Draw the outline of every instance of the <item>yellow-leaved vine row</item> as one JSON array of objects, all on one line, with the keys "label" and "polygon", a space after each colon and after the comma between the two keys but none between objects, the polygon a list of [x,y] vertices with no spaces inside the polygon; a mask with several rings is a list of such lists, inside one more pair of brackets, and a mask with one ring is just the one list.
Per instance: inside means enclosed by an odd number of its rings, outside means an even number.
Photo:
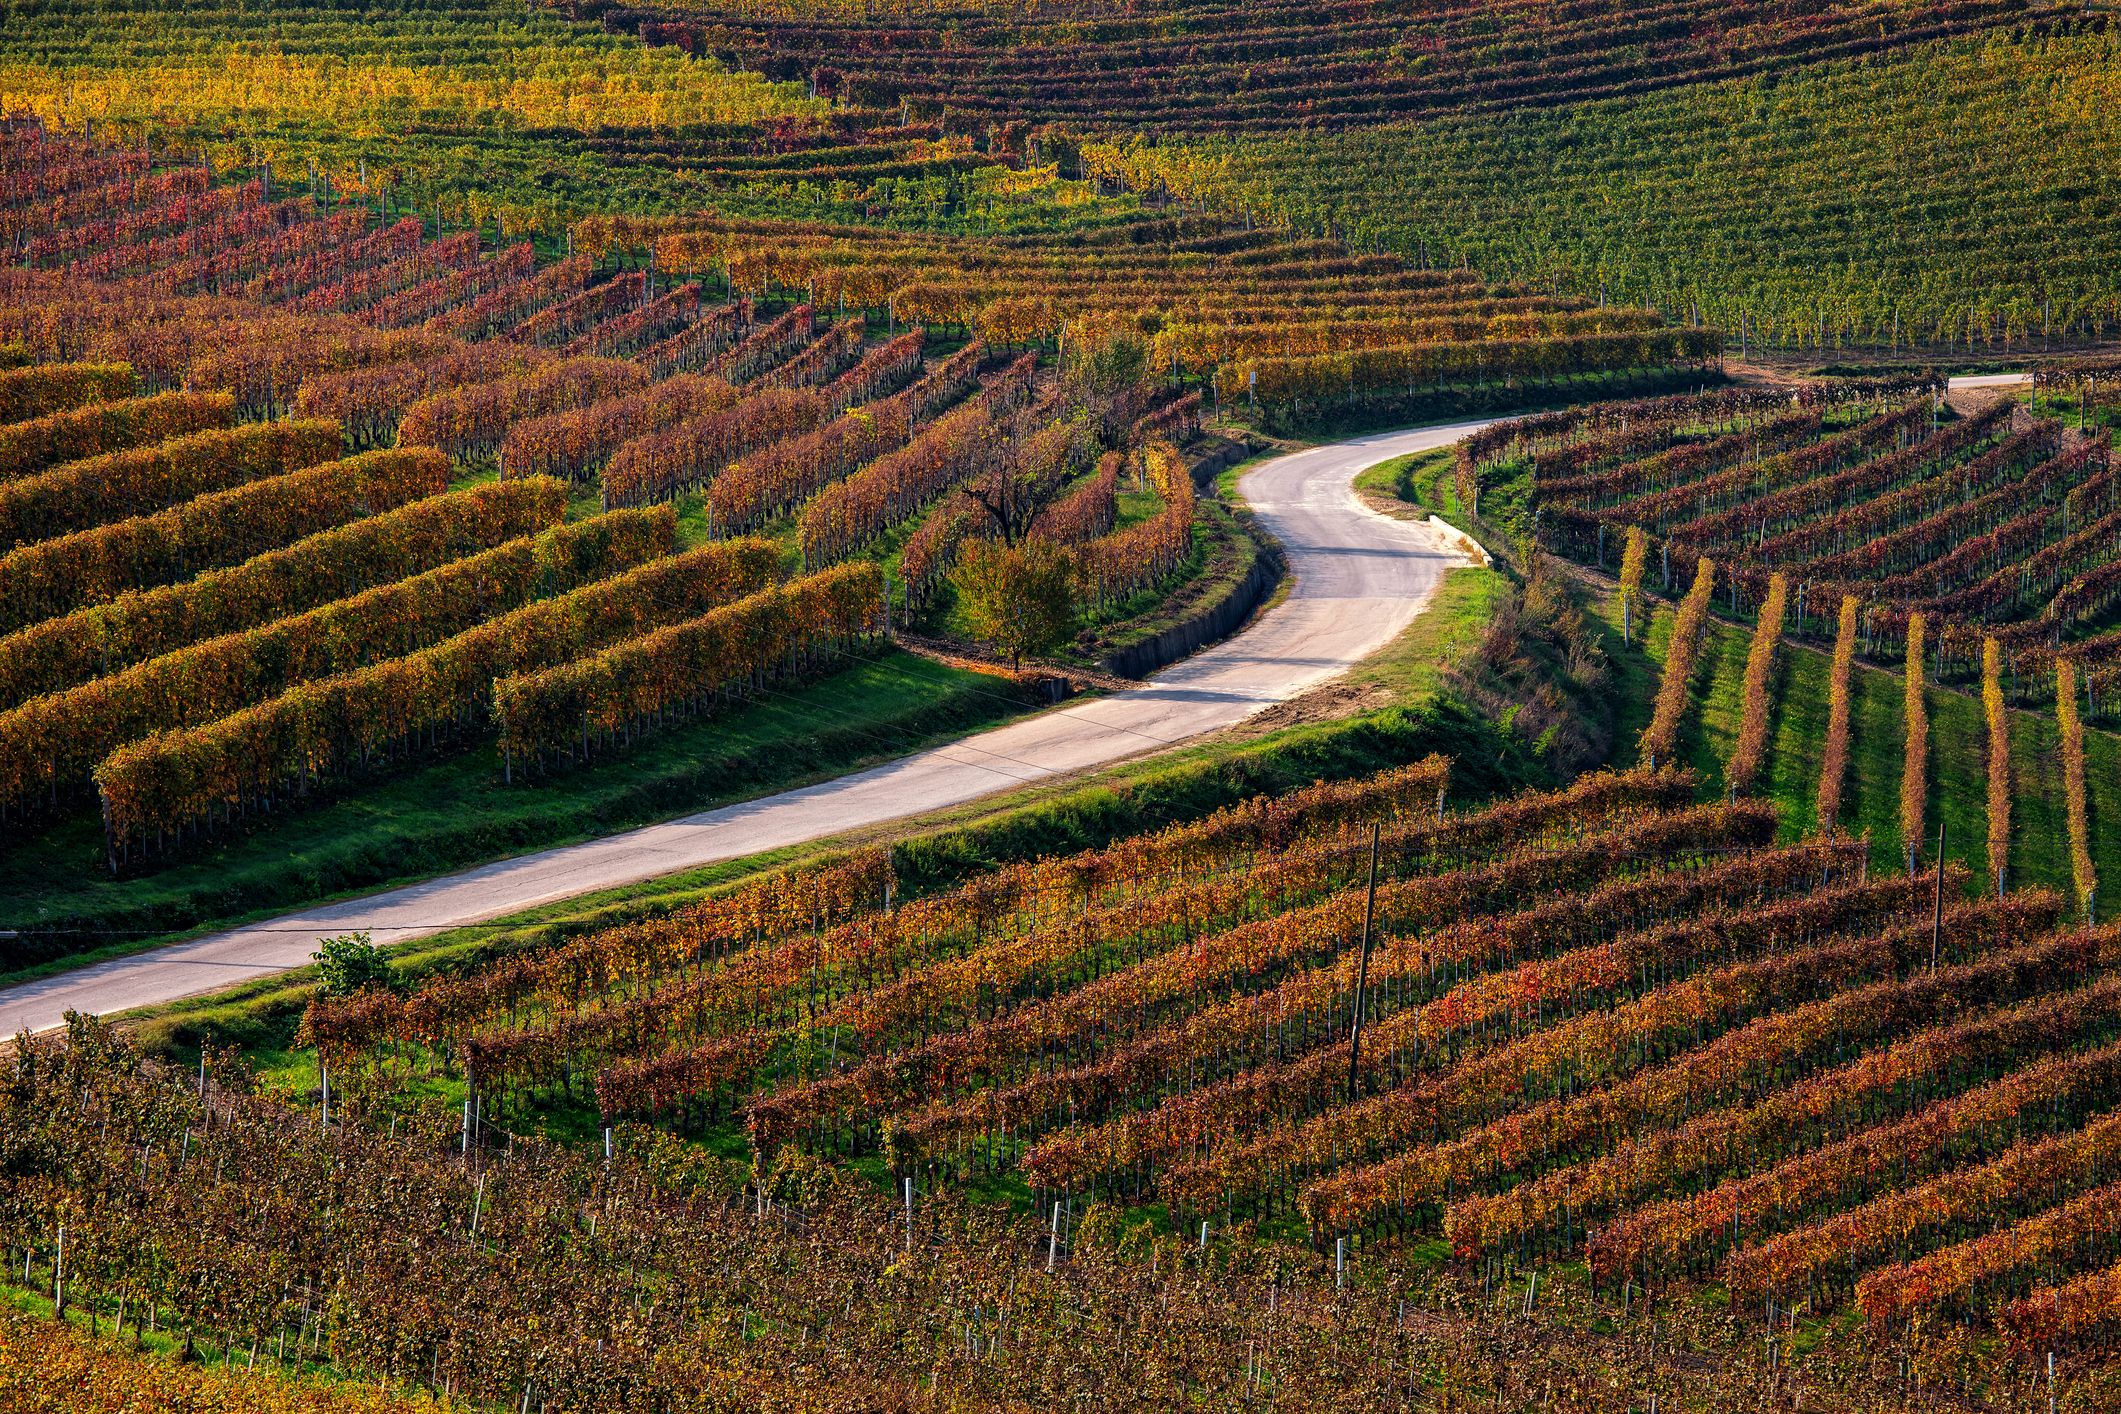
[{"label": "yellow-leaved vine row", "polygon": [[495,679],[549,667],[659,626],[687,619],[758,589],[772,578],[777,553],[763,540],[738,540],[702,547],[519,609],[416,653],[310,684],[202,726],[158,734],[114,752],[96,771],[113,862],[131,850],[164,843],[176,831],[209,827],[244,808],[270,809],[276,795],[305,792],[316,783],[377,760],[450,740],[487,719]]}]

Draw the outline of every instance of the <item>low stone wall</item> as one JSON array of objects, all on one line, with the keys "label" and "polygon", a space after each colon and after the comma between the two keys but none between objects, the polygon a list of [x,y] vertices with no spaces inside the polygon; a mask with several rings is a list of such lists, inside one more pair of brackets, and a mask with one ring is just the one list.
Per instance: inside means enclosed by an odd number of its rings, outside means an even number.
[{"label": "low stone wall", "polygon": [[1224,469],[1248,458],[1253,453],[1250,444],[1242,439],[1219,443],[1210,441],[1187,448],[1188,454],[1201,454],[1189,469],[1197,489],[1204,493],[1212,490],[1215,478]]},{"label": "low stone wall", "polygon": [[1272,548],[1255,542],[1255,557],[1249,572],[1216,602],[1204,606],[1186,619],[1110,655],[1104,660],[1108,671],[1123,677],[1140,679],[1234,633],[1275,589],[1284,573],[1280,557]]}]

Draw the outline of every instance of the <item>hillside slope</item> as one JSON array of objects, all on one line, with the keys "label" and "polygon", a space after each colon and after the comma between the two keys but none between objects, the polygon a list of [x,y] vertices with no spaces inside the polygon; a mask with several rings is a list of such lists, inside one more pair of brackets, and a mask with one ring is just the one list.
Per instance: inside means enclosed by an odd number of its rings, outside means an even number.
[{"label": "hillside slope", "polygon": [[1641,302],[1725,328],[1732,346],[1915,343],[2025,347],[2110,332],[2116,315],[2115,252],[2121,245],[2114,158],[2121,145],[2111,94],[2121,79],[2121,35],[2092,27],[2013,36],[2000,34],[1632,97],[1348,131],[1091,146],[1085,165],[1137,187],[1303,229],[1338,229],[1359,247],[1377,244],[1445,268],[1467,263],[1492,278],[1519,278],[1615,302]]}]

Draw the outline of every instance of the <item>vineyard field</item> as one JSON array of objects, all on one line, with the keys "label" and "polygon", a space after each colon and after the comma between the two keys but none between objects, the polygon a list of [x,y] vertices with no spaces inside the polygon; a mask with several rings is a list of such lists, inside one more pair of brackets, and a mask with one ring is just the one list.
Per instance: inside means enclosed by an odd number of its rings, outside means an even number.
[{"label": "vineyard field", "polygon": [[2121,1408],[2121,476],[2121,22],[2088,0],[1014,0],[20,0],[0,24],[0,1013],[23,1032],[0,1053],[0,1409],[28,1414],[1134,1414],[2105,1414]]},{"label": "vineyard field", "polygon": [[[1106,1280],[1169,1263],[1217,1273],[1184,1300],[1220,1303],[1270,1278],[1288,1322],[1315,1301],[1338,1386],[1379,1404],[1410,1367],[1451,1388],[1479,1366],[1457,1343],[1509,1305],[1515,1338],[1606,1315],[1605,1364],[1681,1397],[1728,1398],[1765,1371],[1724,1363],[1728,1387],[1673,1359],[1627,1354],[1626,1324],[1655,1308],[1671,1342],[1703,1341],[1687,1291],[1727,1270],[1750,1272],[1812,1348],[1757,1358],[1795,1361],[1811,1404],[1916,1408],[1870,1350],[1928,1359],[1954,1329],[2000,1330],[1982,1378],[2014,1389],[2010,1352],[2060,1346],[2073,1396],[2096,1390],[2104,1325],[2051,1296],[2104,1271],[2103,1245],[2056,1241],[2095,1193],[2121,1025],[2115,930],[2070,925],[2053,890],[1982,894],[1966,869],[1872,870],[1863,840],[1826,834],[1780,842],[1772,805],[1693,803],[1702,778],[1677,770],[1593,773],[1557,790],[1452,805],[1450,763],[1435,757],[1381,775],[1264,798],[1078,856],[1025,861],[928,893],[894,889],[898,858],[879,848],[769,874],[663,915],[547,938],[403,989],[313,1001],[295,1042],[329,1086],[245,1095],[210,1055],[207,1122],[191,1072],[128,1069],[110,1041],[78,1023],[64,1060],[19,1062],[20,1080],[99,1113],[187,1113],[193,1137],[169,1153],[118,1125],[109,1159],[76,1159],[105,1197],[68,1212],[80,1265],[60,1284],[72,1304],[112,1315],[121,1290],[214,1347],[325,1341],[349,1374],[407,1381],[404,1355],[360,1332],[396,1326],[406,1284],[365,1276],[398,1263],[290,1268],[292,1290],[332,1293],[328,1318],[279,1298],[211,1319],[151,1274],[134,1204],[226,1204],[221,1183],[185,1199],[167,1175],[206,1154],[228,1169],[320,1174],[473,1200],[419,1199],[388,1221],[464,1252],[411,1386],[514,1399],[531,1379],[562,1401],[587,1378],[568,1336],[549,1336],[533,1375],[452,1334],[515,1310],[480,1274],[491,1259],[604,1337],[596,1365],[637,1368],[651,1345],[821,1336],[825,1316],[798,1263],[736,1300],[688,1276],[688,1310],[731,1316],[617,1335],[586,1284],[544,1284],[546,1263],[610,1261],[600,1244],[625,1236],[637,1269],[678,1281],[693,1240],[770,1265],[774,1244],[826,1226],[836,1262],[920,1253],[939,1276],[974,1253],[1003,1288],[990,1331],[935,1377],[989,1398],[1031,1358],[1064,1380],[1085,1366],[1047,1352],[1019,1302],[1097,1302]],[[2055,1176],[2001,1209],[1983,1201],[1921,1248],[1945,1271],[1953,1241],[1989,1230],[1984,1270],[2031,1280],[1968,1279],[1941,1329],[1873,1319],[1827,1336],[1818,1319],[1901,1278],[1861,1219],[1915,1185],[1975,1194],[1989,1169],[2038,1163]],[[876,1344],[942,1308],[902,1290],[836,1310],[817,1361],[859,1350],[878,1389],[906,1377]],[[526,1244],[586,1182],[594,1211],[533,1262]],[[1375,1301],[1433,1313],[1352,1344],[1344,1322]],[[1258,1361],[1240,1378],[1300,1390],[1322,1367]],[[1115,1330],[1101,1363],[1148,1359],[1160,1330]],[[312,1238],[326,1254],[377,1241],[349,1213]],[[988,1199],[1002,1176],[1030,1195],[1035,1222],[996,1215]],[[655,1243],[628,1216],[635,1172],[663,1215]],[[679,1136],[744,1140],[756,1163],[709,1158]],[[54,1250],[19,1223],[8,1236],[60,1281]],[[1589,1287],[1549,1265],[1587,1254]],[[892,1177],[885,1199],[859,1174],[881,1163]],[[1900,1163],[1888,1172],[1863,1157],[1887,1142]],[[1440,1233],[1455,1255],[1439,1271],[1428,1239]],[[1795,1251],[1815,1278],[1780,1276]],[[1831,1232],[1841,1258],[1808,1255]]]},{"label": "vineyard field", "polygon": [[[199,146],[223,168],[252,165],[260,149],[274,153],[283,181],[305,181],[313,163],[344,193],[389,194],[394,203],[465,224],[498,216],[512,227],[553,226],[595,210],[690,207],[704,178],[725,203],[765,212],[799,199],[813,216],[846,216],[881,207],[925,223],[946,211],[971,225],[1051,222],[1040,196],[1008,197],[967,146],[941,142],[935,125],[904,125],[893,112],[836,109],[807,97],[803,84],[779,83],[574,21],[527,0],[495,0],[442,12],[416,4],[212,6],[136,0],[117,6],[46,5],[17,15],[0,47],[0,108]],[[838,182],[857,184],[858,200],[834,191]]]},{"label": "vineyard field", "polygon": [[[1192,580],[1232,595],[1260,553],[1225,507],[1200,505],[1185,450],[1219,406],[1390,405],[1427,390],[1667,375],[1714,362],[1716,333],[1314,241],[1195,218],[1131,217],[1122,234],[991,240],[720,216],[593,215],[566,229],[566,257],[541,265],[535,244],[432,223],[389,190],[342,186],[321,169],[300,189],[257,159],[228,171],[16,117],[2,135],[21,190],[65,197],[49,214],[10,209],[26,258],[0,291],[0,325],[33,359],[77,361],[80,398],[101,395],[92,369],[130,368],[129,397],[74,407],[57,391],[0,435],[15,452],[0,504],[0,620],[7,642],[5,814],[13,834],[71,839],[93,809],[108,871],[138,873],[298,817],[311,802],[463,750],[491,750],[505,786],[550,779],[543,767],[631,749],[668,719],[863,657],[888,623],[964,639],[985,623],[960,606],[955,569],[982,544],[1031,536],[1065,547],[1077,659],[1092,664],[1170,623],[1164,602]],[[656,556],[703,556],[739,532],[764,535],[814,624],[715,684],[641,689],[667,659],[623,646],[722,608],[707,600],[661,602]],[[857,616],[799,588],[842,562],[867,562],[875,607]],[[460,511],[501,519],[452,527]]]},{"label": "vineyard field", "polygon": [[[0,106],[206,152],[221,171],[253,171],[269,149],[289,189],[298,183],[449,223],[559,241],[570,221],[618,211],[802,219],[901,233],[1142,239],[1168,197],[1222,214],[1599,302],[1657,307],[1671,323],[1721,328],[1749,347],[2026,347],[2111,332],[2111,197],[2074,157],[2111,144],[2078,101],[2110,83],[2112,37],[2103,20],[2071,4],[1719,3],[1714,16],[1583,4],[1551,15],[1505,0],[1461,6],[1405,42],[1392,5],[1355,0],[1322,28],[1284,6],[1046,4],[1024,13],[974,6],[874,5],[792,15],[784,5],[488,3],[442,17],[416,7],[188,6],[133,0],[82,25],[63,3],[25,15],[0,48]],[[385,103],[419,112],[410,125],[375,121]],[[1836,200],[1807,199],[1830,171]],[[1952,172],[1949,200],[1927,190]]]},{"label": "vineyard field", "polygon": [[[893,608],[950,622],[948,573],[964,544],[1021,533],[1045,505],[1094,491],[1090,463],[1149,456],[1148,442],[1196,436],[1200,403],[1127,366],[1095,381],[1007,347],[1061,341],[1071,309],[1032,324],[932,289],[924,307],[908,288],[942,259],[979,257],[918,243],[827,288],[769,241],[803,252],[831,240],[814,227],[583,226],[584,251],[540,270],[530,244],[484,250],[475,231],[448,235],[376,205],[276,193],[262,167],[233,178],[64,135],[18,117],[4,135],[24,190],[64,193],[71,207],[24,222],[32,253],[5,293],[6,323],[37,358],[82,360],[71,382],[24,383],[0,508],[0,620],[7,628],[10,831],[72,839],[83,793],[99,797],[107,867],[121,874],[284,821],[308,800],[486,742],[507,786],[545,775],[538,766],[629,748],[679,715],[776,690],[785,676],[844,672],[870,657]],[[942,463],[870,515],[857,541],[813,557],[796,524],[811,502],[899,456]],[[831,737],[850,758],[1029,701],[1006,684],[979,710],[963,677],[930,715],[898,697],[871,717],[891,730]],[[712,682],[645,649],[695,620],[770,633]],[[571,682],[572,708],[527,727],[524,689],[492,697],[502,680]],[[920,572],[894,588],[899,548],[927,516],[950,531],[923,544]],[[1169,584],[1198,560],[1184,529],[1138,588]],[[729,594],[708,594],[698,567],[729,552],[751,556]],[[711,616],[784,576],[788,596]],[[588,487],[608,511],[542,474],[549,469]],[[1123,537],[1116,510],[1089,530]]]},{"label": "vineyard field", "polygon": [[2001,652],[2013,702],[2052,700],[2059,666],[2070,664],[2096,719],[2120,638],[2110,624],[2121,574],[2112,561],[2121,512],[2107,434],[1998,399],[1962,418],[1942,409],[1942,387],[1851,383],[1794,413],[1775,395],[1747,394],[1655,401],[1602,413],[1596,425],[1564,415],[1491,427],[1461,451],[1455,475],[1460,497],[1530,527],[1542,544],[1576,561],[1617,568],[1623,540],[1638,534],[1655,563],[1637,567],[1670,594],[1697,562],[1720,564],[1713,605],[1749,617],[1782,581],[1795,633],[1817,638],[1840,617],[1868,659],[1899,662],[1939,683],[1965,683],[1980,673],[1986,644]]},{"label": "vineyard field", "polygon": [[895,3],[800,8],[772,0],[599,0],[580,8],[614,27],[789,79],[823,77],[819,88],[845,100],[968,121],[1018,120],[1068,131],[1103,128],[1228,131],[1355,126],[1436,111],[1528,107],[1707,80],[1830,55],[1886,52],[1908,43],[2041,16],[2048,6],[1816,3],[1783,8],[1734,0],[1686,8],[1591,3],[1556,10],[1513,0],[1485,0],[1426,17],[1417,39],[1408,39],[1403,8],[1376,0],[1350,0],[1323,11],[1278,0],[1236,8],[1206,0],[1172,0],[1145,8],[1101,0],[1053,0],[1035,5]]},{"label": "vineyard field", "polygon": [[[1846,779],[1840,816],[1844,829],[1869,836],[1880,868],[1904,857],[1901,799],[1906,739],[1903,677],[1888,667],[1858,665],[1850,683],[1854,762]],[[1815,815],[1825,745],[1831,643],[1794,644],[1777,664],[1776,707],[1759,793],[1779,806],[1792,832]],[[2065,782],[2048,765],[2059,757],[2059,733],[2052,712],[2013,711],[2014,810],[2020,817],[2011,870],[2023,883],[2066,890],[2071,884]],[[1934,850],[1936,824],[1945,822],[1954,853],[1976,851],[1985,831],[1985,726],[1978,697],[1965,691],[1932,691],[1929,722],[1930,768],[1925,787],[1925,849]],[[1749,627],[1716,621],[1705,635],[1691,691],[1699,713],[1680,734],[1680,760],[1720,782],[1741,732]],[[1638,631],[1639,653],[1617,659],[1627,688],[1619,738],[1630,746],[1648,720],[1647,703],[1667,656],[1670,618],[1660,612]],[[2110,730],[2086,733],[2087,788],[2095,818],[2112,820],[2121,812],[2121,743]],[[2105,878],[2121,867],[2121,841],[2101,830],[2089,842]],[[1618,608],[1606,607],[1601,616],[1617,640]]]},{"label": "vineyard field", "polygon": [[1331,229],[1354,243],[1594,298],[1645,304],[1722,328],[1732,349],[1799,350],[1822,362],[1846,345],[2014,356],[2114,334],[2114,194],[2096,174],[2115,137],[2103,122],[2085,122],[2078,97],[2113,82],[2116,36],[2101,23],[2062,23],[1622,98],[1324,133],[1121,140],[1085,148],[1085,166],[1133,188],[1308,231]]},{"label": "vineyard field", "polygon": [[[794,652],[809,686],[748,674],[707,722],[672,720],[668,705],[703,706],[698,688],[619,712],[581,708],[521,750],[485,696],[508,670],[460,652],[489,625],[661,555],[706,553],[730,531],[727,458],[780,467],[797,490],[761,523],[790,578],[803,574],[805,513],[876,466],[919,465],[977,414],[985,443],[885,501],[851,551],[892,576],[896,616],[955,633],[949,558],[979,529],[983,493],[1104,564],[1089,632],[1122,634],[1192,575],[1209,591],[1250,539],[1221,507],[1198,513],[1175,453],[1147,491],[1147,442],[1193,439],[1204,401],[1120,364],[1107,385],[1086,389],[1056,355],[1152,302],[1247,293],[1232,318],[1296,311],[1330,291],[1480,325],[1494,300],[1541,318],[1542,301],[1347,258],[1337,248],[1195,224],[1144,227],[1199,243],[1199,253],[1031,243],[997,266],[986,248],[930,236],[862,249],[837,228],[794,223],[591,221],[569,233],[578,254],[541,266],[531,245],[421,227],[387,194],[287,188],[256,165],[225,174],[16,122],[5,135],[24,184],[68,193],[67,204],[23,232],[33,253],[0,298],[10,337],[46,363],[48,392],[22,374],[9,504],[23,528],[3,650],[9,870],[0,911],[28,931],[5,945],[10,971],[137,948],[139,940],[351,889],[385,886],[834,774],[1026,711],[1036,693],[981,674],[837,640]],[[366,467],[392,468],[387,496],[297,503],[265,482],[183,498],[233,474],[164,450],[267,437],[282,424]],[[716,417],[734,441],[702,462],[694,485],[618,495],[611,470]],[[58,589],[41,565],[82,563],[106,541],[144,552],[165,525],[181,534],[166,572]],[[823,456],[793,430],[854,423],[897,408],[913,441]],[[138,464],[119,509],[151,514],[53,539],[88,510],[60,493]],[[267,508],[230,541],[225,497]],[[916,540],[924,557],[917,605],[902,560]],[[1187,352],[1181,375],[1196,379],[1222,354]],[[664,605],[628,625],[647,632],[682,608]],[[1152,533],[1161,549],[1138,561],[1128,548]],[[800,411],[793,429],[761,410]],[[925,517],[951,531],[920,541]]]},{"label": "vineyard field", "polygon": [[[235,1234],[270,1231],[306,1251],[394,1251],[396,1259],[348,1265],[343,1283],[289,1266],[294,1296],[199,1320],[154,1285],[135,1288],[120,1341],[93,1339],[82,1318],[104,1307],[102,1288],[34,1239],[27,1249],[34,1284],[56,1275],[74,1328],[10,1314],[0,1344],[0,1378],[29,1384],[27,1409],[47,1409],[44,1374],[80,1371],[100,1396],[239,1398],[246,1410],[397,1411],[521,1404],[524,1388],[559,1409],[591,1378],[604,1408],[632,1407],[608,1383],[622,1370],[648,1400],[671,1392],[650,1370],[710,1363],[731,1407],[770,1405],[794,1387],[836,1390],[831,1407],[871,1407],[943,1392],[989,1408],[1032,1408],[1049,1390],[1088,1401],[1109,1397],[1115,1378],[1153,1404],[1176,1398],[1239,1406],[1270,1388],[1285,1402],[1352,1401],[1362,1408],[1404,1408],[1409,1378],[1424,1397],[1536,1401],[1549,1378],[1594,1390],[1613,1380],[1675,1399],[1740,1400],[1770,1374],[1770,1355],[1726,1347],[1722,1321],[1681,1306],[1660,1322],[1659,1337],[1600,1324],[1601,1307],[1567,1290],[1547,1290],[1536,1337],[1514,1313],[1523,1293],[1452,1285],[1450,1320],[1401,1319],[1393,1294],[1336,1286],[1329,1263],[1292,1261],[1257,1269],[1220,1240],[1203,1253],[1173,1239],[1113,1230],[1080,1211],[1052,1272],[1045,1270],[1046,1227],[971,1210],[919,1191],[910,1238],[901,1204],[816,1169],[793,1169],[763,1192],[653,1136],[615,1146],[609,1162],[572,1146],[526,1143],[452,1163],[446,1121],[384,1123],[382,1141],[353,1143],[345,1122],[324,1133],[280,1102],[215,1080],[184,1106],[172,1071],[134,1071],[107,1038],[86,1034],[96,1056],[23,1085],[34,1095],[68,1093],[97,1119],[131,1101],[179,1130],[171,1166],[149,1139],[150,1169],[127,1184],[140,1225],[98,1240],[76,1219],[73,1254],[98,1257],[158,1233],[228,1234],[193,1250],[205,1281],[229,1282]],[[444,1339],[528,1320],[533,1299],[543,1325],[601,1334],[542,1343],[529,1380],[486,1339]],[[417,1291],[427,1337],[393,1357],[340,1322],[340,1312],[380,1319]],[[546,1279],[550,1261],[628,1268],[681,1300],[633,1301],[640,1287]],[[326,1207],[299,1184],[337,1180],[390,1195],[388,1204]],[[1836,1367],[1845,1387],[1897,1411],[1890,1377],[1845,1360]],[[288,1174],[271,1215],[247,1214],[246,1176]],[[293,1382],[325,1353],[365,1373],[324,1388]],[[144,1319],[146,1348],[191,1349],[200,1366],[177,1366],[129,1347]],[[121,1144],[106,1161],[80,1156],[82,1171],[119,1183]],[[1191,1352],[1195,1373],[1176,1374],[1164,1358],[1176,1338]],[[563,1232],[568,1254],[530,1252]],[[301,1300],[331,1291],[332,1315]]]},{"label": "vineyard field", "polygon": [[[1744,393],[1636,404],[1589,422],[1561,413],[1484,431],[1434,478],[1493,524],[1530,530],[1546,546],[1622,583],[1603,593],[1609,631],[1640,642],[1615,660],[1634,681],[1619,730],[1623,760],[1661,748],[1741,794],[1759,787],[1782,806],[1788,829],[1816,816],[1868,834],[1884,863],[1932,848],[1940,819],[1961,842],[1998,842],[1987,868],[2075,893],[2086,906],[2112,839],[2088,824],[2112,803],[2111,735],[2085,728],[2109,717],[2113,512],[2106,432],[1999,399],[1956,416],[1921,384],[1852,384],[1810,407]],[[1676,599],[1699,561],[1711,585],[1703,607],[1715,616],[1685,661],[1688,686],[1673,702],[1701,707],[1665,736],[1650,706],[1686,615],[1649,611],[1642,590]],[[1739,774],[1739,745],[1750,733],[1754,764]]]}]

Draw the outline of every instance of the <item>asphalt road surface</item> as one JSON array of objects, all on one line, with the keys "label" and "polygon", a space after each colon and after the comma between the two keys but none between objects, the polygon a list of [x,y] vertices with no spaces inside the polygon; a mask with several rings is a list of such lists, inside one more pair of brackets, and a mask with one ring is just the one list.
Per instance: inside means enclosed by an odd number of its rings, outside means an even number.
[{"label": "asphalt road surface", "polygon": [[720,861],[962,804],[988,794],[1153,751],[1223,728],[1331,679],[1391,642],[1422,611],[1447,569],[1466,561],[1445,536],[1425,525],[1381,516],[1359,503],[1350,484],[1358,472],[1392,457],[1449,444],[1483,424],[1467,423],[1362,438],[1277,458],[1244,474],[1239,491],[1284,550],[1294,581],[1289,595],[1238,634],[1154,676],[1138,688],[1066,707],[835,780],[576,845],[541,852],[108,962],[0,991],[0,1035],[53,1028],[69,1010],[103,1014],[181,999],[308,963],[320,938],[358,930],[389,944]]}]

